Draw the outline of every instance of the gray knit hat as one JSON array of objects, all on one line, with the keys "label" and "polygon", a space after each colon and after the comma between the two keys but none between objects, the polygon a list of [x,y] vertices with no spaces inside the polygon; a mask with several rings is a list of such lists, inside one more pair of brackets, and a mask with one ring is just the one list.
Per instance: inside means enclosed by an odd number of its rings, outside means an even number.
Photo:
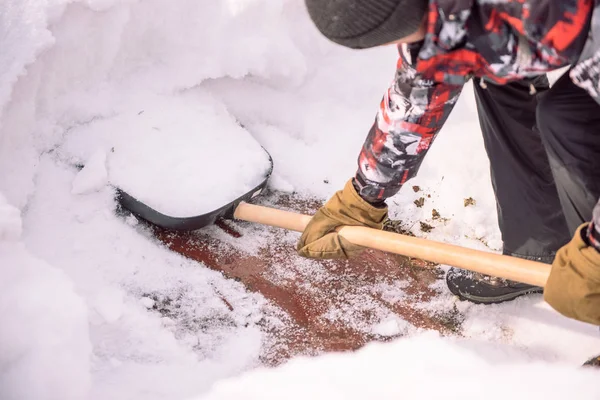
[{"label": "gray knit hat", "polygon": [[427,9],[428,0],[305,0],[310,17],[322,34],[335,43],[354,49],[370,48],[392,42],[416,32],[419,27]]}]

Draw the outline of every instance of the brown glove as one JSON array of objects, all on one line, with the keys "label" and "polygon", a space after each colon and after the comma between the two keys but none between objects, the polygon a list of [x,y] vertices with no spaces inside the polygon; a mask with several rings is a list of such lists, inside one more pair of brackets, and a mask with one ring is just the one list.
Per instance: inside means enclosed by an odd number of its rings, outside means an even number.
[{"label": "brown glove", "polygon": [[303,257],[323,259],[350,258],[361,252],[364,248],[354,245],[337,234],[334,230],[341,226],[365,226],[381,230],[387,215],[387,206],[378,208],[370,204],[359,196],[350,179],[346,184],[343,190],[339,191],[321,208],[316,212],[303,233],[297,245],[297,253]]},{"label": "brown glove", "polygon": [[583,224],[577,230],[572,240],[558,251],[552,266],[551,272],[544,291],[544,298],[552,307],[565,316],[600,326],[600,253],[595,248],[588,246],[582,237],[582,232],[587,228],[587,224]]}]

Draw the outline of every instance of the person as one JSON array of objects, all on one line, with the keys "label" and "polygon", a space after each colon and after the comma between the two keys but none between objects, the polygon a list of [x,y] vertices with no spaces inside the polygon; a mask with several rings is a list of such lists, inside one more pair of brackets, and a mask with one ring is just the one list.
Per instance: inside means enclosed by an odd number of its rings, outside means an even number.
[{"label": "person", "polygon": [[[353,49],[362,49],[385,45],[398,45],[399,57],[395,78],[383,97],[374,122],[359,155],[357,173],[315,213],[297,244],[298,255],[311,258],[350,258],[364,250],[335,234],[335,228],[344,225],[360,225],[381,229],[387,216],[386,200],[400,191],[404,184],[416,175],[424,158],[455,104],[465,83],[473,79],[479,120],[490,165],[504,254],[553,264],[545,289],[452,268],[445,277],[450,291],[462,299],[483,304],[504,302],[529,293],[542,292],[547,302],[565,316],[600,325],[600,47],[591,39],[600,33],[600,6],[591,0],[538,1],[534,2],[466,0],[304,0],[314,25],[328,40]],[[568,66],[568,70],[551,88],[544,73]]]}]

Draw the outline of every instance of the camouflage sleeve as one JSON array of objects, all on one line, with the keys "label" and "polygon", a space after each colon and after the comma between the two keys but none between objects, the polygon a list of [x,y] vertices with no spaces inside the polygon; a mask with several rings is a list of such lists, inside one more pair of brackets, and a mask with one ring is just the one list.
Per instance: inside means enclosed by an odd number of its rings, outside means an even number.
[{"label": "camouflage sleeve", "polygon": [[594,0],[594,7],[592,14],[588,37],[582,50],[578,60],[568,73],[575,84],[589,93],[594,100],[600,104],[600,45],[597,38],[600,33],[600,0]]},{"label": "camouflage sleeve", "polygon": [[358,169],[354,181],[356,189],[364,199],[372,203],[378,203],[396,194],[405,182],[416,175],[428,149],[449,115],[461,92],[462,86],[454,86],[420,79],[410,61],[416,59],[418,47],[405,45],[400,47],[400,54],[395,79],[384,95],[374,123],[364,144],[358,159]]}]

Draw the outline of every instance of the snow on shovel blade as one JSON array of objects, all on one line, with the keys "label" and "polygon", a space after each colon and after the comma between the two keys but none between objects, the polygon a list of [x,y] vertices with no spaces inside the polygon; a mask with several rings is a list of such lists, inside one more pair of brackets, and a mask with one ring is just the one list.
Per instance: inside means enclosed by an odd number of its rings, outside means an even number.
[{"label": "snow on shovel blade", "polygon": [[269,158],[270,166],[264,177],[263,181],[251,190],[227,204],[219,208],[205,214],[187,217],[178,217],[166,215],[147,205],[137,199],[132,195],[117,187],[117,200],[122,208],[143,219],[159,227],[172,230],[187,231],[197,230],[215,223],[220,218],[232,219],[236,207],[242,202],[248,202],[262,193],[266,186],[273,170],[273,160],[269,153],[265,150]]},{"label": "snow on shovel blade", "polygon": [[272,158],[243,125],[228,112],[225,106],[208,93],[198,92],[194,96],[152,95],[134,98],[132,103],[104,116],[98,116],[85,123],[78,124],[68,131],[56,152],[58,158],[70,164],[80,164],[85,166],[74,183],[73,192],[81,194],[98,189],[105,183],[117,190],[120,207],[151,223],[168,229],[195,230],[211,224],[221,217],[233,216],[233,212],[240,201],[246,201],[257,195],[269,179],[273,166]]}]

